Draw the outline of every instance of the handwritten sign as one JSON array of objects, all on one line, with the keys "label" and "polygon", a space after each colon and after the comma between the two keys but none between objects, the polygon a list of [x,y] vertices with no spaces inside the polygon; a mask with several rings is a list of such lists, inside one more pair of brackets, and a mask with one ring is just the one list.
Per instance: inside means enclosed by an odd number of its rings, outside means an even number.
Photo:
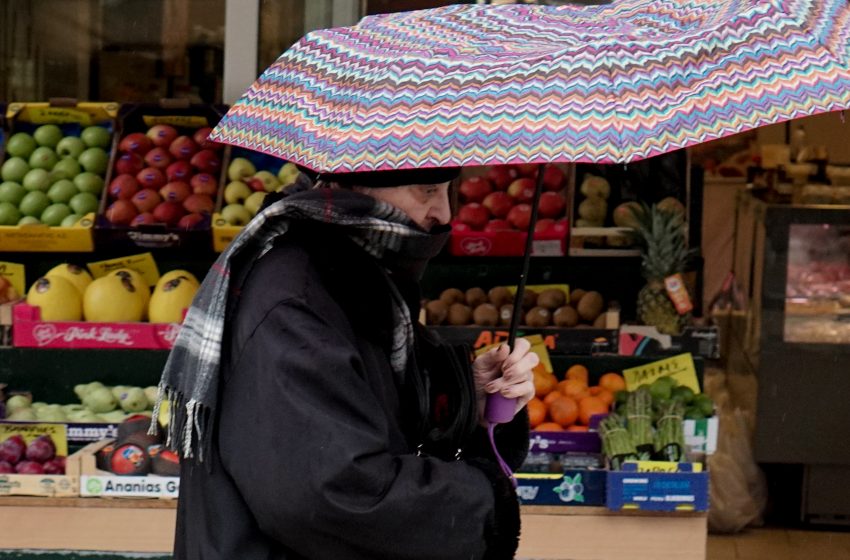
[{"label": "handwritten sign", "polygon": [[[529,341],[531,345],[531,351],[537,354],[540,359],[540,362],[537,367],[543,369],[545,372],[552,373],[553,369],[545,341],[541,335],[529,335],[531,336],[522,337]],[[498,342],[476,349],[474,355],[478,356],[499,345],[502,342]]]},{"label": "handwritten sign", "polygon": [[35,124],[51,124],[78,123],[85,126],[89,126],[95,123],[91,114],[87,112],[75,109],[68,108],[46,107],[41,108],[37,107],[30,107],[28,110],[29,121]]},{"label": "handwritten sign", "polygon": [[[506,330],[481,330],[472,347],[477,350],[481,348],[507,341],[510,333]],[[543,342],[549,350],[554,350],[556,346],[557,334],[543,336]],[[523,336],[520,331],[517,336]]]},{"label": "handwritten sign", "polygon": [[688,387],[696,393],[701,392],[692,355],[689,352],[665,359],[622,370],[628,391],[632,391],[640,386],[650,384],[660,377],[672,377],[680,385]]},{"label": "handwritten sign", "polygon": [[6,279],[11,285],[19,297],[23,297],[25,294],[25,270],[24,265],[10,262],[0,262],[0,276]]},{"label": "handwritten sign", "polygon": [[19,435],[23,437],[24,441],[28,444],[40,436],[45,435],[49,435],[54,443],[56,450],[56,454],[62,456],[67,456],[68,452],[66,429],[65,423],[38,423],[16,422],[0,422],[0,441],[4,441],[14,435]]},{"label": "handwritten sign", "polygon": [[683,463],[664,461],[627,461],[626,463],[636,465],[636,472],[657,472],[666,473],[689,472],[702,472],[702,463],[688,463],[686,470],[683,470]]},{"label": "handwritten sign", "polygon": [[87,265],[93,276],[97,278],[104,276],[116,270],[124,268],[132,269],[140,273],[149,286],[154,286],[160,277],[157,265],[150,252],[90,263]]},{"label": "handwritten sign", "polygon": [[161,116],[145,115],[143,118],[144,123],[149,127],[159,124],[166,124],[178,127],[195,128],[207,127],[209,124],[208,119],[202,116],[184,115],[165,115]]}]

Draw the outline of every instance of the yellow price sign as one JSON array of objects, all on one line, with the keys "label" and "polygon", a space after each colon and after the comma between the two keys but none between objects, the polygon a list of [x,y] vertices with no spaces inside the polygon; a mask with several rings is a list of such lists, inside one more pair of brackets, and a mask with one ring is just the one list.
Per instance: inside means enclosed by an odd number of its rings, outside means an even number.
[{"label": "yellow price sign", "polygon": [[157,265],[150,252],[140,254],[90,263],[87,265],[93,276],[97,278],[104,276],[116,270],[124,268],[132,269],[140,273],[149,286],[154,286],[160,277]]},{"label": "yellow price sign", "polygon": [[627,390],[633,391],[638,387],[651,384],[657,379],[663,377],[672,377],[679,385],[688,387],[696,393],[700,393],[700,389],[692,354],[687,353],[623,370],[623,375],[625,379]]},{"label": "yellow price sign", "polygon": [[[523,337],[531,343],[531,351],[537,354],[540,359],[540,364],[536,367],[542,367],[547,373],[553,373],[553,369],[549,355],[546,343],[541,335],[531,335]],[[475,356],[479,356],[493,348],[505,343],[506,342],[497,342],[474,350]]]},{"label": "yellow price sign", "polygon": [[86,126],[94,125],[94,120],[91,114],[85,111],[70,108],[52,107],[32,107],[28,109],[28,120],[34,124],[53,124],[76,123]]},{"label": "yellow price sign", "polygon": [[142,117],[145,124],[149,127],[159,124],[166,124],[177,127],[195,128],[208,127],[209,123],[206,117],[190,115],[166,115],[160,116],[146,115]]},{"label": "yellow price sign", "polygon": [[636,465],[637,472],[651,473],[652,472],[668,473],[687,472],[702,472],[702,463],[690,463],[690,471],[682,471],[681,467],[682,463],[665,461],[628,461],[625,463],[632,463]]},{"label": "yellow price sign", "polygon": [[54,443],[57,455],[62,456],[68,456],[67,433],[67,426],[63,423],[30,423],[8,422],[0,422],[0,441],[4,441],[8,438],[14,435],[20,435],[24,440],[28,444],[40,436],[45,435],[49,435]]},{"label": "yellow price sign", "polygon": [[0,276],[6,279],[11,285],[19,297],[24,297],[26,288],[25,277],[25,270],[24,265],[16,263],[6,262],[0,262]]}]

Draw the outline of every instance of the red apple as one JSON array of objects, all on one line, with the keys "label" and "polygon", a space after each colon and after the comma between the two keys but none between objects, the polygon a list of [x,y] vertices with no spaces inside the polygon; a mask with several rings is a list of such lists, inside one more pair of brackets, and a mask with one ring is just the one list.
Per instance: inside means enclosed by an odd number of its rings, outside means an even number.
[{"label": "red apple", "polygon": [[180,229],[191,229],[200,223],[204,220],[204,216],[198,213],[191,213],[184,216],[178,221],[177,226]]},{"label": "red apple", "polygon": [[490,220],[484,228],[484,231],[490,232],[503,231],[514,231],[513,226],[507,221],[503,219],[494,219]]},{"label": "red apple", "polygon": [[198,150],[198,145],[188,136],[178,136],[169,146],[169,152],[174,158],[184,160],[190,160],[192,157]]},{"label": "red apple", "polygon": [[210,142],[208,138],[213,129],[209,127],[203,127],[198,129],[193,133],[192,138],[195,143],[199,146],[204,149],[215,149],[215,147],[220,145],[214,142]]},{"label": "red apple", "polygon": [[194,171],[190,163],[183,160],[179,160],[170,164],[166,169],[165,174],[168,181],[189,181]]},{"label": "red apple", "polygon": [[564,172],[557,165],[547,165],[544,170],[543,179],[543,188],[547,191],[558,191],[563,188],[566,176]]},{"label": "red apple", "polygon": [[526,203],[522,203],[513,207],[509,212],[506,219],[516,228],[523,231],[527,231],[529,225],[531,214],[531,205]]},{"label": "red apple", "polygon": [[201,194],[190,194],[183,202],[183,206],[189,213],[208,214],[212,213],[214,206],[214,202],[210,196]]},{"label": "red apple", "polygon": [[167,147],[177,138],[178,132],[174,127],[164,124],[153,125],[147,132],[146,136],[152,141],[155,146],[162,147]]},{"label": "red apple", "polygon": [[136,175],[136,178],[141,187],[145,188],[158,189],[166,184],[166,178],[162,171],[156,168],[150,167],[144,169]]},{"label": "red apple", "polygon": [[507,192],[519,202],[529,202],[533,199],[535,190],[535,180],[528,178],[522,177],[513,181],[509,186]]},{"label": "red apple", "polygon": [[457,232],[467,232],[472,231],[472,228],[468,225],[458,220],[452,220],[451,225],[452,231]]},{"label": "red apple", "polygon": [[554,231],[555,221],[550,218],[544,218],[537,221],[535,225],[535,233],[549,233]]},{"label": "red apple", "polygon": [[142,225],[151,225],[157,223],[155,218],[151,212],[144,212],[139,214],[130,222],[130,226],[134,227]]},{"label": "red apple", "polygon": [[513,198],[505,192],[499,191],[488,194],[484,199],[483,204],[495,218],[504,218],[508,213],[514,204]]},{"label": "red apple", "polygon": [[484,175],[495,189],[501,191],[505,191],[508,187],[519,175],[515,167],[511,166],[501,165],[499,166],[493,166],[488,169]]},{"label": "red apple", "polygon": [[111,197],[115,199],[128,200],[132,198],[136,194],[139,189],[139,183],[132,175],[126,174],[121,174],[111,181],[108,191]]},{"label": "red apple", "polygon": [[199,171],[212,174],[219,172],[221,168],[221,160],[219,156],[215,151],[208,149],[202,149],[193,155],[190,161],[191,165],[198,169]]},{"label": "red apple", "polygon": [[214,176],[208,173],[198,173],[190,178],[190,185],[194,194],[205,194],[209,196],[215,196],[217,189],[217,181]]},{"label": "red apple", "polygon": [[458,219],[474,230],[479,231],[486,225],[490,217],[489,212],[485,207],[478,203],[469,203],[461,207],[458,213]]},{"label": "red apple", "polygon": [[186,213],[181,204],[167,201],[161,203],[154,208],[153,215],[157,222],[164,223],[169,226],[175,226],[177,223]]},{"label": "red apple", "polygon": [[189,197],[192,192],[190,187],[187,183],[180,181],[173,181],[168,183],[159,189],[159,193],[163,200],[171,202],[181,203]]},{"label": "red apple", "polygon": [[245,180],[244,182],[250,187],[252,191],[259,192],[265,192],[265,185],[262,180],[254,177]]},{"label": "red apple", "polygon": [[144,157],[144,161],[148,166],[162,170],[164,170],[172,163],[173,159],[169,153],[168,150],[162,147],[156,147],[149,151]]},{"label": "red apple", "polygon": [[464,202],[472,202],[481,203],[488,194],[492,192],[493,188],[489,181],[483,177],[479,176],[475,176],[466,179],[461,182],[459,188],[460,193]]},{"label": "red apple", "polygon": [[554,232],[558,233],[562,235],[565,235],[568,229],[568,222],[566,218],[563,218],[556,221],[553,227]]},{"label": "red apple", "polygon": [[144,134],[146,133],[138,132],[131,133],[124,137],[119,144],[119,151],[124,152],[132,152],[143,156],[154,147],[153,141]]},{"label": "red apple", "polygon": [[135,175],[145,167],[145,162],[141,155],[133,152],[125,152],[116,160],[115,169],[117,173]]},{"label": "red apple", "polygon": [[538,207],[538,212],[542,218],[554,218],[559,217],[563,214],[565,207],[565,203],[564,199],[559,193],[553,192],[545,192],[541,194]]},{"label": "red apple", "polygon": [[128,200],[119,199],[112,203],[108,208],[106,212],[106,217],[112,224],[119,225],[129,225],[134,218],[136,217],[137,213],[136,207]]},{"label": "red apple", "polygon": [[162,200],[158,192],[152,189],[142,189],[135,194],[132,198],[131,201],[136,207],[140,213],[150,213]]},{"label": "red apple", "polygon": [[530,163],[528,164],[522,164],[516,165],[516,169],[521,177],[536,178],[539,168],[539,164]]}]

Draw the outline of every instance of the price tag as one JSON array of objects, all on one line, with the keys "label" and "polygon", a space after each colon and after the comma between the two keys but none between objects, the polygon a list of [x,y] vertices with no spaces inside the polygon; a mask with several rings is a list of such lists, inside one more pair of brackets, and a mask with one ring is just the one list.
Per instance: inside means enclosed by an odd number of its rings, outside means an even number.
[{"label": "price tag", "polygon": [[660,377],[670,376],[680,385],[688,387],[696,393],[701,392],[692,355],[689,352],[647,364],[622,370],[625,379],[627,390],[634,391],[637,387],[650,384]]},{"label": "price tag", "polygon": [[[637,472],[648,472],[671,473],[683,472],[682,469],[682,463],[663,461],[627,461],[626,463],[635,464]],[[686,472],[702,472],[702,464],[698,463],[690,463],[689,468]]]},{"label": "price tag", "polygon": [[44,124],[49,123],[53,124],[74,123],[78,123],[85,126],[89,126],[93,124],[93,119],[91,114],[87,112],[75,109],[56,107],[30,107],[28,110],[28,120],[34,124]]},{"label": "price tag", "polygon": [[143,117],[144,123],[149,127],[159,124],[166,124],[177,127],[195,128],[208,127],[209,123],[206,117],[190,115],[169,115],[159,116],[147,115]]},{"label": "price tag", "polygon": [[[549,355],[546,342],[541,335],[531,335],[523,337],[531,343],[531,351],[537,354],[541,361],[536,368],[543,370],[542,372],[553,373],[553,369]],[[475,355],[479,356],[493,348],[502,344],[502,342],[496,342],[475,350]]]},{"label": "price tag", "polygon": [[159,270],[150,252],[136,255],[90,263],[87,265],[93,276],[97,278],[104,276],[113,271],[123,268],[130,268],[140,273],[149,286],[154,286],[160,277]]},{"label": "price tag", "polygon": [[8,422],[0,422],[0,441],[4,441],[9,437],[16,435],[22,436],[27,445],[41,435],[49,435],[54,443],[57,455],[64,456],[68,455],[66,428],[65,423],[30,423]]},{"label": "price tag", "polygon": [[24,297],[26,288],[25,277],[25,270],[24,265],[10,262],[0,262],[0,277],[7,279],[19,297]]}]

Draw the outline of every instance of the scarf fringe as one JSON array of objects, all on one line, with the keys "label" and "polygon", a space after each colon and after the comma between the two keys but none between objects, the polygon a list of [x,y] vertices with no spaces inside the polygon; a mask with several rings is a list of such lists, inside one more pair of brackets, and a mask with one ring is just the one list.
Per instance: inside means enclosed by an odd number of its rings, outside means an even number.
[{"label": "scarf fringe", "polygon": [[162,382],[158,385],[158,395],[153,409],[151,425],[148,430],[148,434],[156,436],[159,432],[159,424],[158,419],[163,401],[168,403],[169,421],[165,431],[166,439],[165,446],[175,452],[182,458],[196,458],[203,463],[206,449],[211,444],[211,435],[208,424],[211,416],[209,408],[196,399],[186,400],[183,394],[174,388]]}]

